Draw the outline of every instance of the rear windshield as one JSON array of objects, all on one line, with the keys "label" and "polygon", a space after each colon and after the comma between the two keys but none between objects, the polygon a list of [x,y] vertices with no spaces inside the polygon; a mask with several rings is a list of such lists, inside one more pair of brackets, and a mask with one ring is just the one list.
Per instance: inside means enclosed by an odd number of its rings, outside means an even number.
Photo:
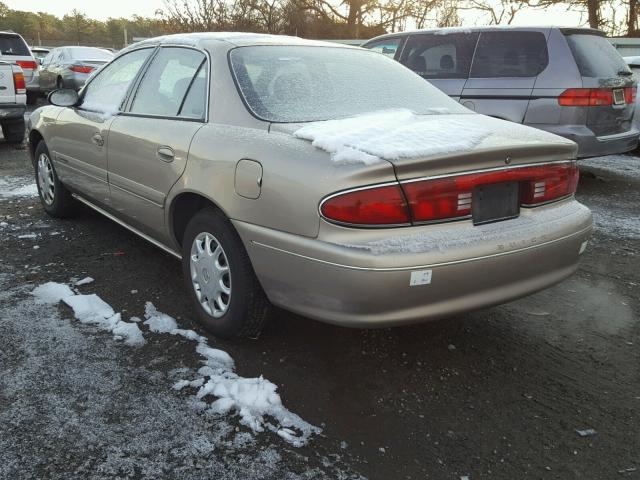
[{"label": "rear windshield", "polygon": [[309,46],[254,46],[237,48],[231,51],[230,62],[241,93],[252,112],[261,119],[276,122],[302,122],[335,119],[378,110],[401,108],[409,109],[418,114],[445,113],[471,113],[467,109],[398,63],[382,55],[368,50]]},{"label": "rear windshield", "polygon": [[14,35],[0,34],[0,54],[4,55],[15,56],[32,56],[27,46],[20,36]]},{"label": "rear windshield", "polygon": [[610,78],[620,76],[621,72],[630,72],[630,71],[623,59],[617,51],[604,36],[589,34],[568,34],[566,37],[580,72],[583,77],[599,77]]},{"label": "rear windshield", "polygon": [[67,49],[71,58],[79,60],[102,60],[107,61],[111,60],[115,55],[107,50],[97,48],[83,47],[71,47]]}]

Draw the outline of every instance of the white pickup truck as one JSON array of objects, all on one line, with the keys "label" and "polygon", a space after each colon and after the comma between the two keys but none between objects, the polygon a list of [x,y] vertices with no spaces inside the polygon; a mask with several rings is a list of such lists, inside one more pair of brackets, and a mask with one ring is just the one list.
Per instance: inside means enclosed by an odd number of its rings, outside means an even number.
[{"label": "white pickup truck", "polygon": [[19,143],[23,141],[25,134],[25,128],[24,115],[26,108],[26,87],[24,75],[20,66],[0,61],[0,124],[4,138],[7,142],[14,143]]}]

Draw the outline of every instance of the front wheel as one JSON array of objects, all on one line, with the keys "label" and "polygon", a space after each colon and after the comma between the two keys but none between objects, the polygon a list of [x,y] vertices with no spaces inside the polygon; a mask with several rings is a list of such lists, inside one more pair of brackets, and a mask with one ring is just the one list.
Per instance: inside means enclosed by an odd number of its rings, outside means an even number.
[{"label": "front wheel", "polygon": [[74,212],[75,202],[70,193],[59,180],[54,168],[48,149],[44,141],[40,141],[37,146],[35,152],[35,169],[36,181],[40,200],[43,207],[46,212],[53,217],[62,218],[71,216]]},{"label": "front wheel", "polygon": [[213,335],[224,338],[235,337],[255,337],[260,333],[269,315],[271,306],[257,279],[246,251],[239,237],[228,220],[217,210],[207,208],[198,212],[188,224],[183,239],[182,253],[183,275],[199,323]]}]

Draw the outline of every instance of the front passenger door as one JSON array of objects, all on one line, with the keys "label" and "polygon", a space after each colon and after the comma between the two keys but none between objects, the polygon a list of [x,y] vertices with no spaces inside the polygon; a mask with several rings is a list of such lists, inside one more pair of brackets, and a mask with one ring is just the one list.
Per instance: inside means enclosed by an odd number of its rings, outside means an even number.
[{"label": "front passenger door", "polygon": [[111,125],[109,136],[109,182],[113,206],[132,226],[161,241],[166,241],[159,232],[163,232],[165,201],[169,191],[185,170],[191,140],[205,122],[208,94],[208,63],[206,55],[198,50],[186,47],[162,47],[154,57],[142,78],[137,89],[130,99],[126,111],[117,117]]},{"label": "front passenger door", "polygon": [[62,182],[85,197],[89,198],[98,203],[104,205],[109,203],[109,190],[107,176],[107,147],[109,140],[109,128],[119,112],[127,91],[153,49],[147,48],[130,52],[116,59],[99,72],[84,90],[80,105],[72,108],[65,108],[58,117],[50,144],[50,148],[58,174]]}]

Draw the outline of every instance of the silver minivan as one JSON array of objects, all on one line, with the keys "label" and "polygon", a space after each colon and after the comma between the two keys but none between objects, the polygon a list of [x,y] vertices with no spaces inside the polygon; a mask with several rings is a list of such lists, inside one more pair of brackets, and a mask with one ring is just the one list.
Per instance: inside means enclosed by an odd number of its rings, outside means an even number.
[{"label": "silver minivan", "polygon": [[581,28],[476,27],[427,30],[383,35],[366,42],[363,47],[377,51],[400,62],[470,109],[483,114],[542,129],[573,140],[579,145],[579,157],[585,157],[626,152],[637,148],[639,132],[633,122],[637,82],[623,59],[600,30]]}]

